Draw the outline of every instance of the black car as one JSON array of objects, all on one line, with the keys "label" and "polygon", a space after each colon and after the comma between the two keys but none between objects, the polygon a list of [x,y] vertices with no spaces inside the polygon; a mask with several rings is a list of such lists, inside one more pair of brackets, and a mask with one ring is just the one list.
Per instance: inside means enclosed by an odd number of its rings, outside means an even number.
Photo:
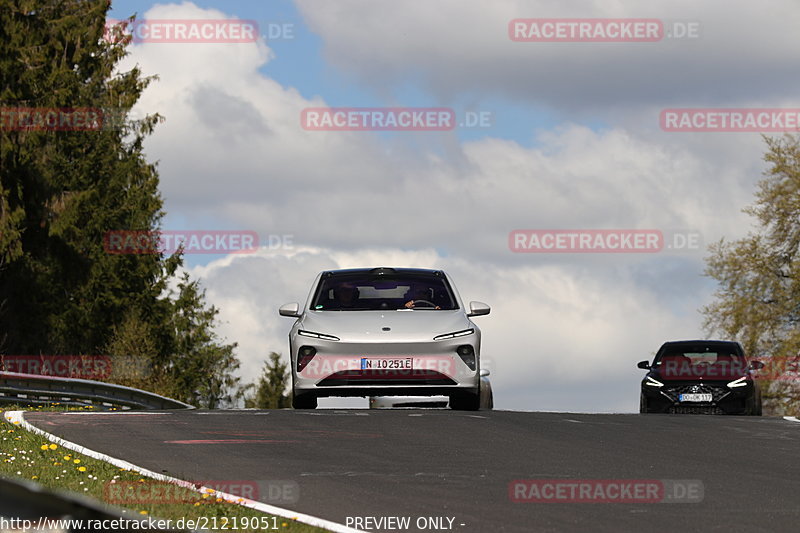
[{"label": "black car", "polygon": [[765,365],[759,361],[748,361],[740,344],[732,341],[691,340],[666,342],[662,345],[651,364],[647,361],[638,362],[638,368],[649,370],[641,384],[640,413],[715,414],[761,415],[762,407],[760,387],[754,377],[754,372]]}]

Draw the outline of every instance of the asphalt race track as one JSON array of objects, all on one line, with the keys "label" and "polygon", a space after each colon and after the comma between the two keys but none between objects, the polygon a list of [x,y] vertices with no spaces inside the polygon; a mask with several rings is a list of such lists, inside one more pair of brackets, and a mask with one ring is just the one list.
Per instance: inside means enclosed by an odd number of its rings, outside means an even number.
[{"label": "asphalt race track", "polygon": [[[28,413],[25,419],[44,430],[87,447],[155,471],[190,480],[277,480],[297,482],[296,502],[280,506],[345,524],[352,517],[410,517],[409,531],[509,532],[554,531],[667,531],[681,533],[696,531],[796,531],[800,520],[800,423],[777,418],[662,415],[614,415],[491,411],[459,412],[444,410],[285,410],[277,411],[186,411],[126,413]],[[703,488],[702,501],[695,503],[512,503],[508,487],[514,480],[543,478],[578,480],[700,480]]]}]

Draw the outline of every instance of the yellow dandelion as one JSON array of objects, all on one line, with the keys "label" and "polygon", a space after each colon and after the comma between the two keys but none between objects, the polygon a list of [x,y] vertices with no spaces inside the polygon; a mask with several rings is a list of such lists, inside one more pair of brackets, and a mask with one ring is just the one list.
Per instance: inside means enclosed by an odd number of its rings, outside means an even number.
[{"label": "yellow dandelion", "polygon": [[79,459],[74,459],[73,462],[74,464],[78,464],[82,461]]},{"label": "yellow dandelion", "polygon": [[81,472],[85,472],[87,470],[86,467],[82,466],[78,467],[77,470]]},{"label": "yellow dandelion", "polygon": [[44,445],[41,445],[40,449],[42,450],[46,450],[48,449],[48,445],[46,444],[42,444]]},{"label": "yellow dandelion", "polygon": [[138,513],[142,515],[147,515],[149,511],[143,510]]},{"label": "yellow dandelion", "polygon": [[30,478],[33,479],[38,479],[38,476],[34,475]]},{"label": "yellow dandelion", "polygon": [[198,506],[202,504],[200,502],[196,502],[195,504],[194,502],[194,506]]},{"label": "yellow dandelion", "polygon": [[49,445],[49,449],[52,450],[56,450],[58,446],[56,444],[52,443]]}]

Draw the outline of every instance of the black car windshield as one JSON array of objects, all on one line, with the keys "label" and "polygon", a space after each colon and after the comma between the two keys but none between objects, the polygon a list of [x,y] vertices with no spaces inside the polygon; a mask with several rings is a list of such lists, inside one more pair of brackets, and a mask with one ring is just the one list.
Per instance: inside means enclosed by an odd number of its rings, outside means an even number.
[{"label": "black car windshield", "polygon": [[732,350],[724,348],[714,348],[691,347],[684,349],[671,349],[661,354],[657,363],[663,363],[666,361],[676,360],[686,365],[703,365],[740,363],[744,363],[744,358],[739,354]]},{"label": "black car windshield", "polygon": [[458,308],[457,304],[449,285],[444,277],[435,273],[407,273],[397,272],[389,274],[375,274],[367,273],[343,273],[324,276],[312,300],[311,309],[321,311],[353,311],[409,309],[426,311],[453,310]]}]

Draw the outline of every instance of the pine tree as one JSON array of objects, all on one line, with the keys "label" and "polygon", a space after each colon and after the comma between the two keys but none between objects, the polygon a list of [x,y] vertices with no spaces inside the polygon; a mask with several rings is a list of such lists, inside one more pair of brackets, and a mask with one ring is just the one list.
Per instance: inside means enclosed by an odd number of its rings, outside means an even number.
[{"label": "pine tree", "polygon": [[[154,113],[134,122],[127,114],[154,77],[144,77],[138,68],[116,73],[116,65],[127,53],[128,39],[103,39],[109,0],[0,0],[0,163],[0,341],[4,353],[70,355],[110,353],[117,361],[135,362],[137,372],[111,374],[122,381],[135,379],[138,385],[210,408],[225,403],[237,381],[232,374],[238,366],[233,345],[224,344],[212,333],[217,309],[206,307],[199,285],[183,277],[177,295],[166,290],[182,262],[180,254],[109,254],[104,248],[104,234],[116,230],[158,231],[163,214],[157,169],[146,160],[142,143],[163,117]],[[44,128],[23,129],[8,125],[12,110],[21,108],[92,109],[101,111],[102,128],[62,131]]]},{"label": "pine tree", "polygon": [[286,392],[287,388],[288,370],[287,364],[281,361],[281,355],[275,352],[271,352],[269,356],[269,360],[265,361],[261,376],[256,384],[251,384],[250,387],[256,387],[254,395],[245,398],[245,407],[251,408],[270,409],[277,409],[289,407],[291,403],[290,397]]}]

